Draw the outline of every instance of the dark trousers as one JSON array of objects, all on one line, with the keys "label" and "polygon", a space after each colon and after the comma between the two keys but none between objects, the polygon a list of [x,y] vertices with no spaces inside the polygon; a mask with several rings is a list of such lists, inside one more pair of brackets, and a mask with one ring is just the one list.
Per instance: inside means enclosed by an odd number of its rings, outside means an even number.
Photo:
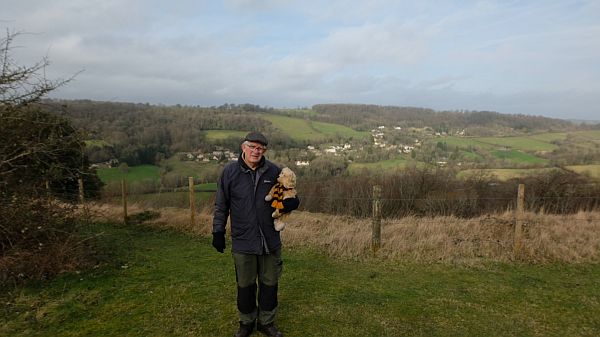
[{"label": "dark trousers", "polygon": [[[264,325],[272,323],[275,319],[278,304],[277,300],[278,282],[282,272],[281,250],[277,250],[270,254],[260,255],[237,253],[233,253],[236,274],[237,286],[237,304],[239,316],[239,321],[244,324],[251,324],[258,319],[258,322]],[[257,289],[258,291],[258,307],[257,304]]]}]

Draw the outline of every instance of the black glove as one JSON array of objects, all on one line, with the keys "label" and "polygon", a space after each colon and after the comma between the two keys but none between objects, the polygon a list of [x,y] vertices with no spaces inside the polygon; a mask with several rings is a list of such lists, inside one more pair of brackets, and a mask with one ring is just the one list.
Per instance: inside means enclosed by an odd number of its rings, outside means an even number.
[{"label": "black glove", "polygon": [[223,253],[226,246],[225,241],[225,233],[223,232],[214,232],[213,234],[212,245],[218,252]]},{"label": "black glove", "polygon": [[299,199],[296,197],[294,198],[292,198],[284,199],[282,203],[284,207],[281,210],[282,213],[288,213],[298,208],[300,203]]}]

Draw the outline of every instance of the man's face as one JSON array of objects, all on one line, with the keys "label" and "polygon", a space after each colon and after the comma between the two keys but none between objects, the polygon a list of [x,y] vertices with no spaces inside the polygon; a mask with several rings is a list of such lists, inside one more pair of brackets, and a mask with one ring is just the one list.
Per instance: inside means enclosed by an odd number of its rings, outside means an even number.
[{"label": "man's face", "polygon": [[266,151],[266,147],[259,143],[245,141],[242,145],[242,150],[244,154],[245,160],[249,163],[253,165],[258,165],[263,155]]}]

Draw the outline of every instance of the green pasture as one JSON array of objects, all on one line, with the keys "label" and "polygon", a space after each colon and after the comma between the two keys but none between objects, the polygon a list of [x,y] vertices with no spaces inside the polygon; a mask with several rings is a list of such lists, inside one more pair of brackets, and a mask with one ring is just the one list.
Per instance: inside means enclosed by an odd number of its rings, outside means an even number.
[{"label": "green pasture", "polygon": [[456,146],[460,149],[468,149],[473,148],[471,149],[491,150],[497,147],[493,145],[488,143],[478,141],[476,138],[460,137],[450,136],[445,137],[438,137],[430,139],[428,142],[433,143],[444,142],[448,145],[448,149],[454,149]]},{"label": "green pasture", "polygon": [[471,161],[481,161],[485,159],[484,157],[479,154],[475,152],[464,151],[460,151],[460,155],[466,160]]},{"label": "green pasture", "polygon": [[[600,264],[548,265],[477,263],[466,265],[434,264],[411,264],[383,261],[372,258],[362,262],[329,258],[321,252],[308,249],[288,249],[283,246],[283,270],[279,286],[279,310],[277,323],[286,336],[342,336],[346,337],[415,336],[437,337],[448,336],[597,336],[600,326]],[[20,289],[0,290],[2,309],[0,317],[0,335],[13,337],[36,336],[102,336],[231,336],[237,328],[236,289],[233,263],[228,242],[225,254],[217,253],[211,246],[209,237],[194,236],[170,230],[149,228],[142,225],[91,224],[85,228],[90,236],[97,236],[94,244],[98,263],[89,269],[63,275],[51,281],[28,284]]]},{"label": "green pasture", "polygon": [[397,158],[381,161],[373,163],[361,163],[353,162],[348,166],[348,170],[350,174],[359,174],[366,170],[369,171],[389,171],[398,169],[402,169],[411,163],[416,163],[416,162],[408,160],[403,157],[397,157]]},{"label": "green pasture", "polygon": [[220,167],[222,165],[214,161],[206,162],[208,163],[203,162],[191,161],[180,160],[177,155],[161,161],[161,167],[169,167],[170,170],[168,174],[173,174],[188,177],[201,178],[204,174],[204,172],[218,170]]},{"label": "green pasture", "polygon": [[513,149],[514,150],[495,150],[491,152],[494,157],[512,162],[519,164],[548,164],[549,162],[548,160],[543,158],[537,157],[533,155]]},{"label": "green pasture", "polygon": [[593,165],[574,165],[566,166],[566,168],[580,174],[585,174],[595,179],[600,179],[600,164],[595,164]]},{"label": "green pasture", "polygon": [[557,168],[538,168],[534,169],[469,169],[461,171],[456,176],[462,179],[466,179],[471,176],[478,175],[482,174],[488,176],[494,176],[498,179],[504,181],[511,179],[518,178],[522,178],[530,176],[537,175],[546,174],[552,171],[557,170]]},{"label": "green pasture", "polygon": [[334,135],[338,135],[344,138],[348,138],[361,139],[370,137],[370,132],[360,131],[356,131],[350,128],[337,124],[327,123],[315,121],[309,121],[310,125],[316,130],[322,134],[330,136]]},{"label": "green pasture", "polygon": [[339,135],[346,138],[361,138],[368,137],[370,133],[364,132],[359,132],[338,124],[326,123],[307,120],[277,115],[271,115],[267,114],[262,116],[271,122],[275,128],[276,128],[293,139],[300,140],[319,140],[329,136],[334,136]]},{"label": "green pasture", "polygon": [[[552,151],[558,148],[558,146],[554,144],[529,137],[476,137],[475,140],[484,143],[492,144],[505,147],[511,148],[516,150],[529,151]],[[541,138],[541,135],[536,136]]]},{"label": "green pasture", "polygon": [[324,136],[318,131],[310,127],[309,121],[301,119],[283,116],[275,115],[263,115],[263,117],[271,122],[273,126],[283,133],[294,139],[299,140],[307,140],[320,139]]},{"label": "green pasture", "polygon": [[103,183],[110,184],[118,183],[124,178],[128,183],[153,182],[159,183],[161,178],[161,171],[168,167],[169,169],[165,176],[168,179],[175,177],[193,177],[197,179],[202,179],[208,175],[215,178],[221,168],[221,164],[214,162],[205,163],[192,161],[182,161],[176,156],[163,160],[159,166],[149,165],[131,166],[126,173],[117,168],[98,168],[98,174]]},{"label": "green pasture", "polygon": [[243,139],[244,137],[247,133],[247,131],[225,130],[203,130],[204,133],[207,141],[212,141],[223,140],[232,137],[236,138]]},{"label": "green pasture", "polygon": [[561,140],[565,140],[567,137],[567,133],[563,132],[550,132],[548,133],[543,133],[527,136],[527,138],[532,139],[543,142],[550,143],[553,141]]},{"label": "green pasture", "polygon": [[99,178],[105,183],[118,182],[124,179],[128,182],[145,181],[160,181],[160,167],[152,165],[141,165],[139,166],[133,166],[128,168],[126,172],[124,172],[119,168],[100,168],[97,170]]}]

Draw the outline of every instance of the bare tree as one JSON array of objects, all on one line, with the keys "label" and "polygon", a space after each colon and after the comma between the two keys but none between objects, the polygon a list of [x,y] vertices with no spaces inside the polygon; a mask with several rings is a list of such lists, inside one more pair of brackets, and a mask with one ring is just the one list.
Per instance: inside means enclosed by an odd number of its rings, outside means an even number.
[{"label": "bare tree", "polygon": [[68,120],[44,110],[39,102],[48,93],[69,82],[72,78],[65,80],[50,80],[46,78],[45,69],[50,63],[46,57],[31,66],[20,66],[12,57],[13,41],[20,34],[8,32],[0,41],[0,190],[12,192],[18,191],[30,193],[48,181],[54,189],[63,191],[76,183],[77,178],[86,178],[89,172],[88,162],[83,152],[84,145],[81,136]]},{"label": "bare tree", "polygon": [[46,78],[45,69],[49,65],[49,61],[46,56],[36,63],[30,66],[21,66],[17,64],[11,55],[14,40],[22,33],[14,33],[7,30],[6,36],[0,39],[0,106],[22,106],[31,103],[37,102],[47,94],[70,81],[74,77],[64,80],[50,80]]}]

